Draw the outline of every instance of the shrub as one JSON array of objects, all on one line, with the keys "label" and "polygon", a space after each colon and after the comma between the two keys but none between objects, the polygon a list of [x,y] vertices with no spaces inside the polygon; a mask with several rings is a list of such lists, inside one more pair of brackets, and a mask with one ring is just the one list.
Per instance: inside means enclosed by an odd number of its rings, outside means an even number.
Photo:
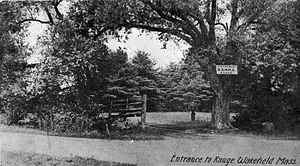
[{"label": "shrub", "polygon": [[297,130],[297,128],[300,124],[300,105],[299,107],[300,102],[298,97],[292,95],[284,96],[278,95],[280,96],[265,96],[256,100],[252,101],[249,106],[238,112],[234,118],[233,125],[238,128],[243,130],[250,131],[257,131],[262,132],[264,128],[264,123],[272,123],[274,126],[274,131],[283,132],[292,131]]},{"label": "shrub", "polygon": [[260,116],[260,112],[257,110],[255,110],[245,109],[238,113],[233,117],[234,120],[232,124],[236,127],[242,130],[249,131],[262,131],[263,126],[262,125],[262,121]]}]

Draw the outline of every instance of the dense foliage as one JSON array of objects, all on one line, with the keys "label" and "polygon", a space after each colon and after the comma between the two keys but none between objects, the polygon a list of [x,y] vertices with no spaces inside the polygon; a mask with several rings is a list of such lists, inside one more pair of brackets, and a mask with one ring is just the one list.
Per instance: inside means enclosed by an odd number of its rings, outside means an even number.
[{"label": "dense foliage", "polygon": [[271,17],[261,20],[261,24],[259,24],[255,27],[256,31],[252,33],[247,45],[245,45],[245,50],[248,57],[245,59],[245,63],[242,67],[241,74],[248,76],[243,78],[242,84],[236,88],[236,92],[240,96],[236,96],[244,107],[236,119],[236,126],[250,130],[258,130],[262,129],[262,123],[266,122],[270,122],[274,124],[275,128],[282,131],[291,130],[298,130],[300,123],[300,109],[299,105],[300,93],[299,89],[300,77],[300,45],[299,41],[300,33],[299,19],[300,5],[299,1],[280,3],[274,9],[267,12]]},{"label": "dense foliage", "polygon": [[[246,130],[263,130],[263,122],[273,123],[276,130],[282,131],[299,129],[300,123],[300,25],[300,1],[294,1],[252,1],[234,0],[225,5],[216,0],[206,1],[197,0],[181,1],[138,0],[86,1],[69,2],[69,11],[63,15],[59,10],[60,1],[55,0],[51,2],[28,2],[20,3],[11,9],[11,3],[4,3],[0,8],[1,17],[0,30],[1,102],[1,111],[6,113],[8,124],[26,125],[46,130],[53,130],[62,132],[87,131],[101,128],[101,118],[110,100],[144,94],[148,95],[148,111],[212,111],[213,126],[219,129],[227,129],[232,127],[229,120],[229,112],[236,112],[234,126]],[[132,27],[140,29],[144,32],[159,31],[159,39],[164,42],[170,40],[183,40],[191,46],[184,57],[183,61],[177,64],[171,64],[163,69],[157,68],[149,53],[142,51],[129,55],[122,49],[112,51],[106,45],[107,37],[111,36],[125,41]],[[24,44],[23,40],[26,24],[31,21],[49,24],[46,35],[37,41],[42,49],[41,56],[42,61],[37,64],[27,64],[26,58],[30,52]],[[217,75],[215,69],[217,64],[238,64],[239,75]],[[219,21],[229,13],[232,17],[229,26]],[[42,10],[50,21],[40,20],[36,16]],[[26,14],[13,15],[12,11],[26,8]],[[217,26],[224,28],[218,30]]]},{"label": "dense foliage", "polygon": [[199,71],[195,66],[190,66],[183,62],[178,64],[171,63],[166,69],[161,72],[161,82],[162,80],[161,89],[163,91],[164,101],[164,111],[193,111],[210,112],[211,110],[212,99],[214,94],[209,84],[203,77],[203,72]]}]

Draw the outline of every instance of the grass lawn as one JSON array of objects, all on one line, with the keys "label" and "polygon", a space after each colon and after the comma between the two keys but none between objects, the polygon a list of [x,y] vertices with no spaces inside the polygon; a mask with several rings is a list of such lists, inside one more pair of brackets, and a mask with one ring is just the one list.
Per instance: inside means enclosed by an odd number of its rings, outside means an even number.
[{"label": "grass lawn", "polygon": [[0,165],[7,166],[34,166],[38,165],[47,166],[135,166],[132,164],[121,163],[105,161],[101,161],[91,158],[85,158],[76,156],[74,157],[56,157],[48,155],[32,153],[22,152],[12,152],[2,151],[1,154],[1,161]]},{"label": "grass lawn", "polygon": [[[293,140],[300,140],[300,133],[281,133],[277,132],[273,133],[266,133],[248,132],[237,130],[230,130],[220,131],[212,129],[209,122],[211,117],[211,113],[196,112],[196,121],[190,121],[190,112],[148,112],[146,122],[148,125],[143,132],[138,126],[132,129],[119,131],[111,131],[110,135],[109,135],[95,131],[80,133],[66,133],[50,132],[42,131],[34,129],[24,128],[17,126],[8,126],[0,124],[0,132],[8,132],[23,133],[45,135],[55,136],[70,137],[88,138],[97,139],[104,139],[127,140],[161,140],[168,136],[191,134],[223,134],[237,136],[249,137],[253,137],[261,139],[270,139]],[[140,121],[140,117],[129,118],[131,121],[136,122]],[[234,115],[232,113],[231,117]]]},{"label": "grass lawn", "polygon": [[[180,122],[190,122],[191,120],[191,112],[150,112],[146,114],[146,123],[153,124],[168,124]],[[203,122],[209,122],[211,119],[211,113],[200,112],[196,112],[195,119],[196,121]],[[140,118],[138,117],[134,117],[132,118],[128,118],[134,121],[140,121]]]},{"label": "grass lawn", "polygon": [[84,138],[97,139],[101,139],[122,140],[160,140],[164,139],[163,135],[164,131],[157,129],[149,128],[147,127],[144,132],[139,128],[124,130],[111,131],[109,136],[107,133],[103,133],[96,131],[87,132],[79,133],[69,133],[55,132],[49,131],[49,132],[36,129],[32,129],[23,127],[15,126],[9,126],[1,124],[0,125],[0,132],[24,133],[29,134],[46,135],[50,136],[71,137]]},{"label": "grass lawn", "polygon": [[[41,130],[27,128],[16,126],[9,126],[0,124],[0,132],[5,132],[24,133],[31,134],[48,135],[52,136],[73,137],[85,138],[100,139],[106,139],[129,140],[161,140],[169,133],[177,130],[171,130],[160,128],[146,127],[145,131],[141,131],[141,130],[137,128],[129,130],[119,131],[111,131],[110,136],[105,133],[100,133],[96,131],[87,132],[81,133],[65,133],[41,131]],[[190,112],[148,112],[146,122],[148,124],[158,124],[156,125],[165,124],[170,124],[185,123],[185,122],[189,123],[191,118]],[[200,113],[196,113],[196,122],[204,122],[210,121],[211,113],[202,113],[198,112]],[[140,122],[140,117],[127,118],[134,123]],[[201,127],[204,126],[200,123]]]}]

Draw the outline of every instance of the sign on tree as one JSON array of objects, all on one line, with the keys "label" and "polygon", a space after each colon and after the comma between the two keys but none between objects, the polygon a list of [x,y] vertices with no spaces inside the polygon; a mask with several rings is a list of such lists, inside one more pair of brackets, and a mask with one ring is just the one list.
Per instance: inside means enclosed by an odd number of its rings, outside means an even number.
[{"label": "sign on tree", "polygon": [[236,75],[238,74],[237,65],[216,65],[216,70],[217,74],[229,74]]}]

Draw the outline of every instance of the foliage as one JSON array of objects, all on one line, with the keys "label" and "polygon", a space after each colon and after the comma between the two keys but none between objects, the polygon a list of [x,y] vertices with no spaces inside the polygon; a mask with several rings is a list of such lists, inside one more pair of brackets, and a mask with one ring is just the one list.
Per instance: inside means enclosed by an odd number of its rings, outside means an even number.
[{"label": "foliage", "polygon": [[[91,31],[93,37],[97,37],[109,32],[119,37],[118,30],[125,28],[127,30],[131,28],[137,28],[146,31],[159,32],[159,37],[163,42],[169,40],[183,40],[191,46],[190,55],[192,60],[198,62],[201,67],[215,94],[212,110],[213,110],[212,118],[214,126],[219,129],[224,129],[232,127],[229,120],[229,106],[232,100],[232,87],[236,77],[228,76],[220,76],[216,74],[215,65],[222,64],[241,65],[243,55],[240,55],[241,50],[239,41],[245,39],[253,26],[257,21],[266,17],[265,13],[274,6],[275,2],[270,0],[259,1],[232,1],[221,5],[218,1],[214,0],[206,1],[191,0],[187,1],[172,1],[126,0],[120,1],[92,1],[92,3],[81,2],[77,2],[74,9],[84,10],[76,15],[82,19],[81,26],[85,32]],[[230,26],[224,24],[219,20],[226,14],[231,14]],[[223,29],[223,36],[217,34],[219,24]]]},{"label": "foliage", "polygon": [[[120,38],[118,31],[125,27],[126,32],[130,32],[130,28],[138,28],[147,31],[155,31],[160,33],[160,39],[164,41],[172,39],[182,39],[192,46],[193,54],[198,56],[194,59],[200,64],[215,93],[215,102],[213,106],[213,118],[214,126],[221,129],[230,127],[229,122],[229,111],[228,106],[231,101],[231,88],[230,84],[233,78],[228,81],[228,77],[217,76],[213,66],[220,62],[225,63],[238,63],[239,57],[237,56],[234,37],[241,37],[237,34],[243,34],[252,22],[259,18],[265,9],[274,3],[268,0],[259,3],[255,3],[243,1],[234,1],[225,7],[218,7],[217,0],[205,1],[197,1],[193,0],[185,1],[161,1],[139,0],[126,0],[114,1],[79,1],[72,3],[66,20],[59,11],[58,6],[61,1],[54,1],[51,3],[37,3],[35,7],[43,7],[49,19],[48,23],[55,24],[54,31],[56,35],[51,41],[55,41],[56,37],[59,44],[62,39],[61,45],[68,43],[69,45],[62,47],[58,44],[53,44],[58,48],[54,48],[57,52],[52,55],[59,56],[64,55],[59,52],[60,48],[66,53],[70,53],[71,57],[82,59],[83,61],[73,61],[76,70],[72,76],[74,78],[77,85],[75,93],[79,104],[83,110],[88,110],[89,106],[87,101],[100,99],[104,92],[102,90],[107,83],[106,75],[102,75],[100,80],[96,79],[95,74],[91,69],[98,69],[89,64],[85,64],[86,60],[89,61],[88,54],[88,49],[93,53],[97,52],[89,47],[89,43],[97,44],[101,45],[103,37],[109,32]],[[216,28],[217,25],[222,25],[228,34],[227,43],[223,46],[217,45]],[[227,9],[232,16],[230,27],[227,27],[223,24],[219,22],[218,18],[225,14]],[[95,89],[91,89],[90,84],[95,84],[95,81],[103,82]],[[54,20],[49,9],[53,10],[57,17],[57,21]],[[185,94],[186,99],[191,98],[191,93]],[[201,59],[204,55],[207,60],[203,62]],[[77,48],[72,51],[68,51],[68,48]],[[45,22],[31,18],[30,20]],[[238,24],[241,19],[243,24]],[[84,54],[78,55],[77,51]],[[94,95],[90,92],[98,92]],[[223,61],[228,59],[232,61]],[[254,13],[250,12],[253,9]]]},{"label": "foliage", "polygon": [[[224,129],[232,127],[229,120],[230,109],[234,109],[238,114],[236,121],[236,126],[246,127],[250,130],[260,129],[262,122],[271,121],[277,130],[294,129],[299,125],[299,97],[300,81],[299,36],[299,1],[275,2],[271,0],[255,1],[246,1],[234,0],[229,3],[220,4],[217,0],[203,1],[193,0],[185,1],[115,0],[109,1],[102,0],[98,1],[82,1],[70,2],[70,11],[65,15],[61,15],[57,6],[63,1],[43,2],[25,2],[10,10],[11,3],[5,3],[1,8],[2,17],[6,16],[16,9],[26,9],[36,12],[27,19],[22,15],[11,15],[1,23],[1,40],[0,45],[6,53],[1,53],[1,64],[4,68],[4,83],[8,85],[1,94],[3,109],[8,115],[10,124],[28,123],[34,121],[31,125],[46,129],[64,131],[91,130],[102,124],[97,124],[100,120],[99,113],[104,112],[103,105],[114,98],[127,97],[136,94],[148,94],[149,100],[148,105],[149,111],[199,110],[212,106],[212,118],[213,126],[219,129]],[[140,51],[129,61],[126,53],[122,50],[110,51],[105,44],[108,34],[120,39],[125,39],[131,28],[138,28],[145,32],[159,32],[159,39],[163,42],[170,40],[185,40],[190,46],[183,63],[177,65],[173,64],[159,73],[148,53]],[[15,42],[13,35],[19,33],[27,21],[37,21],[41,23],[49,23],[48,36],[41,38],[40,43],[43,48],[44,61],[32,67],[26,63],[24,58],[27,54],[23,49],[22,41]],[[239,66],[239,74],[235,76],[227,75],[217,75],[215,69],[217,64],[234,64]],[[50,21],[37,20],[36,14],[44,10]],[[231,15],[230,26],[223,24],[220,19],[227,14]],[[122,36],[120,29],[126,32]],[[75,124],[72,127],[70,121]]]},{"label": "foliage", "polygon": [[149,110],[155,110],[155,102],[157,94],[157,89],[155,83],[155,71],[154,67],[155,63],[149,59],[149,54],[139,51],[133,59],[132,63],[129,62],[126,53],[120,49],[114,51],[110,51],[105,44],[103,38],[88,38],[80,31],[74,33],[73,28],[77,20],[72,20],[70,15],[70,19],[56,24],[48,29],[48,36],[41,37],[39,42],[43,49],[43,61],[32,68],[27,70],[22,77],[14,75],[15,81],[15,93],[9,92],[6,97],[8,100],[4,105],[9,118],[8,124],[26,125],[44,130],[49,130],[63,132],[70,132],[89,131],[101,127],[101,120],[100,113],[106,110],[102,106],[110,100],[114,98],[131,96],[134,94],[143,94],[145,93],[149,95]]},{"label": "foliage", "polygon": [[184,63],[177,64],[171,63],[166,69],[161,72],[161,88],[163,92],[165,100],[164,111],[202,111],[209,110],[210,112],[211,106],[211,102],[213,97],[213,93],[208,84],[203,77],[203,72],[197,70],[195,66],[190,66]]},{"label": "foliage", "polygon": [[160,100],[161,96],[159,92],[158,83],[159,79],[157,75],[157,69],[155,69],[155,62],[150,58],[150,54],[142,51],[137,51],[132,60],[132,62],[127,64],[124,68],[120,69],[117,76],[111,81],[112,83],[108,90],[113,95],[117,97],[129,97],[134,95],[138,95],[147,94],[147,111],[160,111]]},{"label": "foliage", "polygon": [[[24,99],[26,99],[22,92],[24,85],[21,77],[26,73],[26,69],[31,67],[26,63],[26,59],[30,51],[26,44],[24,40],[25,34],[25,29],[28,24],[18,24],[18,21],[23,17],[23,13],[19,11],[21,3],[4,2],[0,2],[0,20],[1,18],[0,27],[0,99],[1,103],[0,105],[1,113],[8,113],[9,117],[8,121],[17,122],[19,117],[25,116],[21,109],[14,109],[14,107],[20,108],[24,106],[22,104]],[[13,112],[7,112],[7,108],[13,109]],[[23,100],[20,100],[21,97]],[[18,92],[20,89],[20,93]]]},{"label": "foliage", "polygon": [[273,123],[276,129],[280,131],[293,131],[300,125],[299,94],[299,75],[300,73],[299,44],[297,44],[299,35],[299,26],[297,27],[299,16],[295,13],[299,13],[299,1],[279,3],[275,9],[267,13],[272,16],[262,20],[266,24],[257,25],[257,29],[251,36],[251,38],[245,48],[248,56],[246,62],[241,71],[247,77],[243,78],[241,84],[236,87],[236,98],[240,101],[240,105],[243,105],[243,109],[236,118],[236,126],[250,130],[261,130],[263,122],[269,122]]}]

